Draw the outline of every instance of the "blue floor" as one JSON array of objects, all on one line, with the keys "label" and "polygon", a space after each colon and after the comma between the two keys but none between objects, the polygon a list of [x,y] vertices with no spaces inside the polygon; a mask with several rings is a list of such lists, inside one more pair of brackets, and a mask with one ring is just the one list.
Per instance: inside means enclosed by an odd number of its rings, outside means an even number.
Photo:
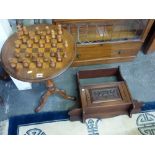
[{"label": "blue floor", "polygon": [[[107,64],[88,66],[73,68],[68,69],[65,73],[54,79],[57,86],[59,88],[66,90],[68,94],[73,96],[77,96],[76,73],[76,72],[80,70],[91,69],[108,68],[120,66],[124,78],[127,82],[133,98],[142,101],[146,102],[155,101],[155,53],[149,55],[145,55],[139,51],[138,57],[132,62],[122,63],[111,64]],[[22,115],[29,114],[33,114],[35,109],[38,104],[40,97],[44,92],[45,88],[44,83],[39,83],[33,84],[33,89],[29,90],[21,91],[18,90],[12,81],[4,82],[6,81],[0,81],[0,96],[2,96],[4,100],[4,106],[0,105],[0,121],[8,118],[12,116]],[[41,112],[62,111],[66,111],[79,106],[77,102],[66,100],[60,98],[56,95],[49,97],[47,103]]]}]

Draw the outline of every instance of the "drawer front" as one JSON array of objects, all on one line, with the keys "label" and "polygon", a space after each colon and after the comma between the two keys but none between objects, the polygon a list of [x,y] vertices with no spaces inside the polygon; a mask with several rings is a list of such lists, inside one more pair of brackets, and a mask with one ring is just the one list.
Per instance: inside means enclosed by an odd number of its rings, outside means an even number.
[{"label": "drawer front", "polygon": [[81,46],[77,47],[77,53],[76,60],[80,60],[95,59],[105,57],[118,57],[132,55],[136,55],[139,50],[141,46],[141,43],[139,42],[135,43],[122,43],[106,44],[86,46]]},{"label": "drawer front", "polygon": [[128,59],[128,57],[135,57],[140,49],[142,44],[141,42],[132,42],[128,43],[113,43],[97,45],[78,46],[77,49],[77,54],[75,60],[73,64],[73,66],[85,65],[94,64],[98,64],[105,60],[105,62],[106,64],[109,59],[111,64],[111,59],[118,59],[118,63],[119,61],[119,59],[117,58],[124,59]]}]

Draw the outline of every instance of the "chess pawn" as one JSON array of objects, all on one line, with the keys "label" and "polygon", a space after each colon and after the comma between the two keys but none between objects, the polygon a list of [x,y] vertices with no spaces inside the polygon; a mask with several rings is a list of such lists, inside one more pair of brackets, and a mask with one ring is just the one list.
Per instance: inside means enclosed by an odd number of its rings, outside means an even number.
[{"label": "chess pawn", "polygon": [[45,39],[45,36],[43,35],[41,35],[41,39]]},{"label": "chess pawn", "polygon": [[58,34],[61,35],[62,33],[62,27],[59,23],[58,25]]},{"label": "chess pawn", "polygon": [[58,62],[61,62],[62,60],[60,52],[57,52],[56,58]]},{"label": "chess pawn", "polygon": [[43,43],[39,43],[39,47],[42,48],[44,47]]},{"label": "chess pawn", "polygon": [[50,35],[49,34],[51,33],[49,27],[50,26],[46,26],[45,28],[46,30],[46,34]]},{"label": "chess pawn", "polygon": [[58,30],[58,35],[62,35],[62,30]]},{"label": "chess pawn", "polygon": [[36,65],[38,68],[42,68],[43,64],[39,61],[38,62],[37,60]]},{"label": "chess pawn", "polygon": [[27,41],[27,39],[25,37],[22,39],[23,43],[26,43]]},{"label": "chess pawn", "polygon": [[32,35],[32,31],[30,31],[29,30],[28,35],[31,40],[33,33]]},{"label": "chess pawn", "polygon": [[29,58],[30,56],[29,52],[28,54],[27,52],[25,55],[26,58]]},{"label": "chess pawn", "polygon": [[37,38],[35,35],[34,40],[34,42],[37,43],[39,42],[38,36]]},{"label": "chess pawn", "polygon": [[27,35],[28,33],[28,32],[25,26],[24,25],[22,29],[24,34]]},{"label": "chess pawn", "polygon": [[60,44],[62,41],[62,39],[61,35],[57,35],[57,40]]},{"label": "chess pawn", "polygon": [[16,68],[17,64],[14,62],[10,62],[11,69],[12,68]]},{"label": "chess pawn", "polygon": [[34,39],[34,35],[32,34],[29,36],[32,41]]},{"label": "chess pawn", "polygon": [[62,28],[61,24],[58,24],[57,27],[58,30],[62,30]]},{"label": "chess pawn", "polygon": [[46,36],[46,43],[49,43],[50,41],[50,40],[49,36]]},{"label": "chess pawn", "polygon": [[31,48],[32,46],[32,44],[31,43],[27,43],[28,48]]},{"label": "chess pawn", "polygon": [[64,53],[64,58],[67,58],[67,54],[65,50]]},{"label": "chess pawn", "polygon": [[39,27],[35,27],[36,33],[38,36],[40,33]]},{"label": "chess pawn", "polygon": [[20,44],[19,43],[15,43],[15,47],[18,48],[20,47]]},{"label": "chess pawn", "polygon": [[43,60],[45,61],[43,62],[48,62],[48,58],[46,57],[45,56]]},{"label": "chess pawn", "polygon": [[25,61],[24,60],[23,65],[26,69],[27,68],[29,67],[29,63]]},{"label": "chess pawn", "polygon": [[38,53],[38,57],[43,57],[44,55],[44,53],[40,52]]},{"label": "chess pawn", "polygon": [[56,38],[55,31],[53,30],[51,30],[51,35],[52,39],[55,39]]},{"label": "chess pawn", "polygon": [[56,45],[55,41],[52,41],[52,47],[56,47]]},{"label": "chess pawn", "polygon": [[18,58],[20,57],[20,54],[19,53],[15,53],[15,57]]},{"label": "chess pawn", "polygon": [[68,43],[66,39],[64,43],[65,48],[69,47],[68,46]]},{"label": "chess pawn", "polygon": [[50,67],[55,68],[56,67],[56,63],[52,60],[54,59],[50,59],[50,65],[49,63]]},{"label": "chess pawn", "polygon": [[55,52],[51,51],[50,54],[51,57],[55,57]]}]

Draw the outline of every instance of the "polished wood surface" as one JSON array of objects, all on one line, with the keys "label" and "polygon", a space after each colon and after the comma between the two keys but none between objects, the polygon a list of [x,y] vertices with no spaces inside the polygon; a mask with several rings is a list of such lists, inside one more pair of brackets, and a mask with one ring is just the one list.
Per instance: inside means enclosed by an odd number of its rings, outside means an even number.
[{"label": "polished wood surface", "polygon": [[9,37],[5,43],[2,49],[1,59],[4,68],[8,74],[17,79],[22,81],[31,82],[37,82],[46,81],[46,85],[47,89],[41,98],[38,106],[35,110],[35,112],[39,112],[44,106],[49,96],[56,93],[66,99],[75,100],[75,97],[68,96],[64,90],[57,89],[52,79],[56,77],[65,71],[72,63],[75,57],[76,53],[75,49],[76,47],[74,40],[71,34],[66,31],[67,30],[62,29],[61,25],[58,25],[40,24],[38,25],[34,25],[26,27],[22,25],[17,25],[18,32]]},{"label": "polished wood surface", "polygon": [[77,43],[77,53],[76,58],[73,63],[72,66],[76,66],[96,64],[107,63],[111,63],[129,61],[133,60],[137,55],[153,23],[153,20],[148,20],[120,19],[75,19],[77,20],[71,19],[56,19],[53,23],[57,24],[61,23],[64,28],[70,32],[73,36]]},{"label": "polished wood surface", "polygon": [[77,54],[73,64],[72,65],[72,66],[87,65],[93,64],[108,63],[113,63],[119,61],[119,62],[124,61],[131,60],[135,58],[141,46],[141,44],[139,41],[135,42],[131,42],[122,42],[118,43],[116,42],[112,44],[111,43],[107,43],[99,45],[80,46],[77,46]]},{"label": "polished wood surface", "polygon": [[[79,87],[79,92],[81,100],[80,105],[80,107],[74,109],[69,112],[70,118],[71,121],[80,120],[81,119],[84,123],[87,118],[106,118],[120,115],[125,114],[129,115],[129,117],[131,117],[133,113],[139,112],[141,108],[142,104],[142,103],[133,100],[132,98],[126,82],[123,78],[119,69],[120,68],[112,68],[108,69],[90,70],[78,71],[77,76]],[[111,76],[115,76],[117,80],[116,82],[110,82],[98,84],[93,84],[84,85],[80,84],[80,79],[85,79],[101,77],[109,77]],[[92,94],[92,90],[94,91],[94,95]],[[95,98],[93,97],[95,94]]]},{"label": "polished wood surface", "polygon": [[[55,77],[59,75],[65,71],[72,63],[75,57],[75,43],[73,37],[64,29],[60,30],[60,27],[52,25],[44,24],[40,24],[38,25],[34,25],[26,27],[23,31],[14,34],[8,38],[4,45],[2,49],[2,63],[6,71],[13,77],[20,80],[30,82],[38,82],[47,80]],[[23,35],[18,33],[25,33]]]},{"label": "polished wood surface", "polygon": [[152,26],[150,31],[144,43],[142,48],[144,53],[147,54],[154,52],[155,52],[155,19],[153,25],[154,26]]}]

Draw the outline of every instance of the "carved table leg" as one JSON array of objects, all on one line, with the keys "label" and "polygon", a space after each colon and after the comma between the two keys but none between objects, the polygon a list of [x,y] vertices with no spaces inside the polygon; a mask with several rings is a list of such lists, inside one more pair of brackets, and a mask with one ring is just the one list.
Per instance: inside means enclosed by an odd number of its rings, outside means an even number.
[{"label": "carved table leg", "polygon": [[50,95],[54,94],[54,91],[51,91],[47,90],[42,96],[40,100],[39,106],[35,109],[35,112],[39,112],[44,106],[45,105],[47,100]]},{"label": "carved table leg", "polygon": [[39,112],[44,106],[45,105],[47,100],[49,96],[55,94],[56,93],[62,96],[63,98],[71,100],[76,100],[76,98],[71,96],[68,96],[65,92],[64,90],[61,90],[57,88],[56,87],[52,80],[48,80],[46,83],[47,90],[42,96],[40,100],[39,106],[35,109],[35,112]]},{"label": "carved table leg", "polygon": [[56,92],[54,93],[56,93],[63,97],[63,98],[75,101],[77,99],[75,97],[69,96],[68,96],[64,90],[59,90],[61,89],[56,88]]}]

